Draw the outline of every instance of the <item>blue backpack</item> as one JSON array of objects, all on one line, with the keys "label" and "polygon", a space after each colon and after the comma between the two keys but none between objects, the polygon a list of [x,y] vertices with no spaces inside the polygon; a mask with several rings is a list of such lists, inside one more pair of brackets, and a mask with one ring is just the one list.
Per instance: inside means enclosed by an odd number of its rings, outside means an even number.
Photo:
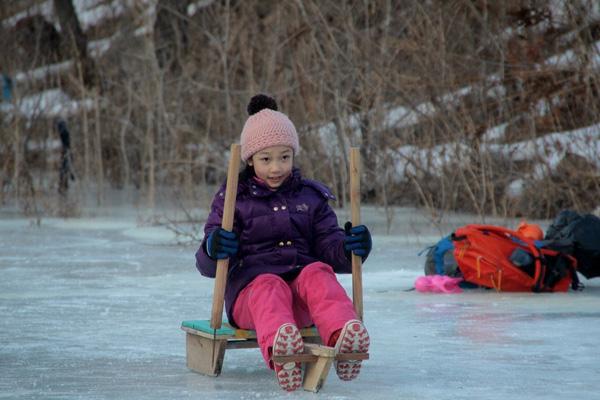
[{"label": "blue backpack", "polygon": [[425,275],[445,275],[453,277],[460,277],[461,274],[453,254],[454,244],[451,239],[451,235],[448,235],[440,240],[434,245],[426,249],[427,250],[425,266]]}]

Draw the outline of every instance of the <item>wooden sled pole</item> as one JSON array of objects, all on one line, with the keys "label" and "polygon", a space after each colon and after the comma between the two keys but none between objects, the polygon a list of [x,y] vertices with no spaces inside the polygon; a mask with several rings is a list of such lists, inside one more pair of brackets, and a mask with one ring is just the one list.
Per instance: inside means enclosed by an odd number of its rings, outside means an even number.
[{"label": "wooden sled pole", "polygon": [[[234,218],[238,181],[240,158],[240,144],[232,144],[231,147],[227,179],[222,222],[221,228],[232,232]],[[222,315],[224,303],[224,296],[229,264],[229,259],[218,259],[217,264],[210,325],[215,330],[221,328],[222,322]]]},{"label": "wooden sled pole", "polygon": [[[352,226],[356,226],[361,224],[360,211],[360,149],[357,147],[351,147],[350,152],[350,192],[351,218]],[[354,307],[359,319],[363,321],[363,304],[362,281],[362,257],[352,254],[352,290]]]}]

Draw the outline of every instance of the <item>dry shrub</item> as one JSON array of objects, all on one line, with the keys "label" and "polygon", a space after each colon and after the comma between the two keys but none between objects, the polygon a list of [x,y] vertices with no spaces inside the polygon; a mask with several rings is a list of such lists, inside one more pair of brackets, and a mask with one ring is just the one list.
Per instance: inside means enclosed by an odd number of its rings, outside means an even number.
[{"label": "dry shrub", "polygon": [[[174,185],[191,202],[225,177],[227,148],[237,140],[246,116],[245,107],[251,96],[261,91],[273,95],[299,128],[302,149],[298,162],[308,176],[327,182],[343,202],[347,188],[347,148],[359,144],[363,159],[363,186],[366,200],[387,207],[398,204],[416,204],[439,210],[468,210],[480,215],[551,214],[558,204],[581,208],[596,207],[599,196],[595,172],[576,170],[582,180],[562,173],[550,176],[557,186],[568,188],[576,181],[586,185],[587,190],[559,190],[550,194],[532,189],[526,194],[538,198],[544,193],[542,211],[537,210],[533,201],[516,208],[505,190],[516,179],[530,180],[528,165],[521,165],[506,156],[479,150],[486,129],[506,122],[506,136],[496,143],[533,139],[553,131],[573,129],[600,121],[597,65],[593,67],[593,43],[600,39],[600,22],[589,18],[596,3],[585,0],[562,3],[565,13],[558,22],[550,1],[393,1],[385,0],[361,1],[213,1],[190,17],[186,12],[189,0],[159,1],[149,34],[137,35],[136,30],[148,16],[143,2],[134,2],[125,14],[87,32],[89,40],[111,36],[111,48],[95,60],[99,82],[93,87],[83,84],[82,73],[75,68],[66,75],[44,83],[48,87],[60,87],[76,98],[93,100],[94,107],[69,117],[76,170],[87,188],[97,189],[100,204],[104,188],[138,188],[145,194],[145,205],[154,206],[159,188]],[[468,160],[451,161],[438,172],[413,162],[418,173],[399,177],[391,153],[408,144],[427,149],[442,144],[460,144],[472,149]],[[19,151],[25,138],[13,135],[15,126],[40,140],[48,136],[49,122],[45,128],[33,128],[25,120],[0,131],[0,137],[11,155],[1,159],[3,193],[18,193],[15,169],[40,177],[44,163],[31,164]],[[542,64],[545,59],[572,49],[576,61],[566,67]],[[390,124],[388,111],[401,106],[410,114]],[[9,69],[10,74],[26,67],[21,58]],[[331,126],[326,136],[321,128]],[[20,87],[20,97],[28,93]]]},{"label": "dry shrub", "polygon": [[582,212],[592,212],[597,206],[600,187],[600,172],[595,164],[582,157],[572,154],[568,154],[553,172],[541,179],[528,181],[524,188],[523,194],[515,211],[517,215],[529,216],[535,218],[554,218],[561,210],[569,208]]}]

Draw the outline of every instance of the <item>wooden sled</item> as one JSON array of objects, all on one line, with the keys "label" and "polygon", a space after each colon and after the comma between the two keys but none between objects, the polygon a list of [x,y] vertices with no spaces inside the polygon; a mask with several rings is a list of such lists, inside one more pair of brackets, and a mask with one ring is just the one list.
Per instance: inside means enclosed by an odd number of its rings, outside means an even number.
[{"label": "wooden sled", "polygon": [[[258,348],[255,331],[249,330],[237,329],[224,322],[221,328],[217,329],[215,336],[209,320],[189,320],[182,322],[181,329],[186,332],[186,351],[187,367],[194,371],[207,376],[218,376],[221,372],[226,349],[241,349]],[[305,364],[303,387],[305,391],[317,392],[321,388],[327,377],[329,371],[334,360],[367,360],[370,354],[365,353],[335,354],[334,348],[320,345],[320,338],[318,332],[314,327],[300,329],[304,342],[305,350],[304,354],[287,356],[273,356],[273,361],[282,363],[291,362],[301,362]]]},{"label": "wooden sled", "polygon": [[[203,375],[216,377],[221,373],[226,349],[239,349],[258,348],[255,331],[235,328],[222,320],[225,284],[228,268],[228,260],[218,260],[211,320],[188,320],[182,322],[181,329],[186,332],[186,363],[188,368]],[[303,389],[307,391],[318,392],[324,383],[334,360],[365,360],[369,358],[369,353],[354,353],[336,354],[333,347],[321,345],[319,335],[315,327],[300,329],[305,345],[304,353],[286,356],[273,356],[272,360],[279,363],[300,362],[304,364],[304,372]],[[239,167],[240,145],[235,143],[231,148],[231,157],[229,166],[222,228],[232,230],[235,202],[235,191]],[[359,153],[358,148],[352,148],[350,156],[350,195],[353,227],[360,224]],[[352,274],[353,302],[358,316],[362,320],[363,316],[362,297],[362,261],[360,257],[352,255]]]}]

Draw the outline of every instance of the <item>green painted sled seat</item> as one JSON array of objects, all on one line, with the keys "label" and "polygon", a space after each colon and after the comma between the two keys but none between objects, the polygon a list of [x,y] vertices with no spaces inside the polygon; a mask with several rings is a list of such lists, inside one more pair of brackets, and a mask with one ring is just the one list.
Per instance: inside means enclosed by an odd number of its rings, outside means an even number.
[{"label": "green painted sled seat", "polygon": [[[256,332],[252,330],[239,329],[231,326],[227,320],[223,321],[221,328],[217,329],[216,333],[210,325],[210,320],[186,320],[182,322],[181,329],[191,334],[217,340],[232,340],[237,341],[246,339],[247,340],[256,340]],[[318,338],[319,334],[316,328],[312,327],[304,328],[300,330],[303,337],[310,338]]]}]

